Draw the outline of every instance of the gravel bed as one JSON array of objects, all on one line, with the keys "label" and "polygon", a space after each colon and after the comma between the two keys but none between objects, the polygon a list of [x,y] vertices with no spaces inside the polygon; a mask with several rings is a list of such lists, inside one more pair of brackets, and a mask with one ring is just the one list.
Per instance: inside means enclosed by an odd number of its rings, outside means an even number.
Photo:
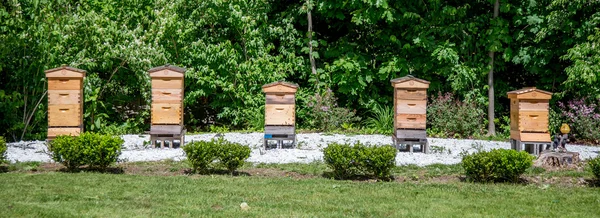
[{"label": "gravel bed", "polygon": [[[384,145],[392,143],[391,136],[377,135],[357,135],[351,136],[335,134],[334,135],[315,133],[297,135],[298,145],[297,149],[269,149],[263,152],[263,133],[228,133],[221,135],[227,140],[249,146],[252,152],[248,161],[255,163],[307,163],[323,160],[322,149],[332,142],[343,143],[347,142],[352,143],[359,141],[371,145]],[[411,154],[407,152],[399,152],[396,158],[396,165],[403,165],[414,164],[420,166],[435,164],[455,164],[461,162],[461,152],[474,152],[479,149],[488,150],[498,148],[509,149],[511,145],[507,142],[429,138],[431,154],[425,154],[418,152]],[[122,137],[125,141],[123,150],[119,160],[133,162],[142,161],[154,161],[170,159],[178,161],[186,158],[182,148],[149,148],[149,135],[123,135]],[[8,144],[7,156],[10,162],[22,162],[33,161],[48,162],[52,161],[47,154],[46,146],[44,141],[29,141]],[[567,144],[568,151],[579,152],[582,159],[595,158],[600,152],[600,147]],[[187,135],[185,139],[186,143],[193,141],[210,140],[218,135],[214,134]]]}]

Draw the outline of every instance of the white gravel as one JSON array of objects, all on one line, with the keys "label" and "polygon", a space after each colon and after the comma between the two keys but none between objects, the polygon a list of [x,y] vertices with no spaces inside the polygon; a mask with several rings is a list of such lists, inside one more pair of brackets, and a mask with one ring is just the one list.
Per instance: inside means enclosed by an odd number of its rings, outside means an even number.
[{"label": "white gravel", "polygon": [[[227,140],[249,146],[252,152],[248,161],[255,163],[308,163],[316,161],[323,161],[322,148],[333,142],[343,143],[347,142],[351,143],[359,141],[371,145],[384,145],[392,143],[391,136],[377,135],[358,135],[350,136],[337,134],[333,135],[313,133],[297,135],[298,145],[297,149],[269,149],[261,154],[264,134],[260,133],[226,133],[223,137]],[[455,164],[461,161],[460,152],[475,152],[478,148],[486,150],[501,148],[509,149],[511,145],[507,142],[429,138],[431,154],[399,152],[396,158],[396,165],[403,165],[414,164],[420,166],[435,164]],[[149,148],[149,135],[125,135],[121,137],[125,140],[124,147],[120,160],[133,162],[142,161],[154,161],[170,159],[178,161],[186,158],[182,148],[171,149],[167,148]],[[8,143],[7,158],[12,162],[22,162],[33,161],[48,162],[52,161],[46,153],[46,146],[44,141]],[[600,147],[567,144],[567,150],[579,152],[582,159],[595,158],[600,152]],[[186,143],[193,141],[210,140],[217,134],[200,134],[198,135],[187,135],[185,139]]]}]

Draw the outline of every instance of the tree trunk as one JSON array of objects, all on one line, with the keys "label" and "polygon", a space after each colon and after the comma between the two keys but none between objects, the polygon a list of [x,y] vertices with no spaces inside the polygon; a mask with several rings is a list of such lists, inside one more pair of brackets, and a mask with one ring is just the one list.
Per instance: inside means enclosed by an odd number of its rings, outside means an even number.
[{"label": "tree trunk", "polygon": [[[494,87],[494,81],[493,77],[494,69],[494,58],[495,54],[494,50],[489,52],[490,61],[489,66],[490,64],[490,70],[488,74],[488,84],[489,88],[488,93],[489,102],[488,109],[488,135],[495,135],[495,127],[494,118],[495,120],[494,111],[495,106]],[[497,18],[499,14],[499,0],[496,0],[496,1],[494,5],[493,20]]]},{"label": "tree trunk", "polygon": [[312,6],[309,0],[306,1],[307,5],[307,10],[308,30],[308,37],[309,57],[311,65],[311,70],[313,75],[315,75],[316,79],[316,83],[318,83],[319,77],[318,79],[315,60],[312,53],[313,53],[313,47],[311,43],[312,41],[313,30],[312,29],[312,14],[311,16]]}]

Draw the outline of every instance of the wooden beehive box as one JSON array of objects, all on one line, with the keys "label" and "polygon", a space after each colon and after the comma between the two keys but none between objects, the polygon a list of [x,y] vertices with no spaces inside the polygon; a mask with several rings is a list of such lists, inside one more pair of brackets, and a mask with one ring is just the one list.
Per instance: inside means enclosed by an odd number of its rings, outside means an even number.
[{"label": "wooden beehive box", "polygon": [[151,78],[152,93],[151,116],[151,125],[176,125],[183,126],[183,113],[184,73],[186,69],[170,65],[163,66],[157,67],[148,70]]},{"label": "wooden beehive box", "polygon": [[69,135],[78,136],[83,130],[83,80],[87,72],[80,69],[64,66],[44,71],[48,82],[48,131],[47,138],[51,140],[60,135]]},{"label": "wooden beehive box", "polygon": [[528,87],[518,90],[512,91],[507,93],[510,100],[511,137],[511,139],[526,142],[550,142],[550,135],[548,131],[549,117],[549,102],[553,93],[537,89],[534,87]]},{"label": "wooden beehive box", "polygon": [[287,82],[278,81],[273,83],[267,84],[262,86],[262,89],[265,94],[266,99],[265,112],[265,126],[295,126],[295,94],[297,90],[298,86]]},{"label": "wooden beehive box", "polygon": [[394,129],[411,129],[426,130],[426,118],[427,96],[427,91],[430,82],[420,79],[414,77],[409,75],[409,76],[399,78],[391,80],[391,83],[394,88]]}]

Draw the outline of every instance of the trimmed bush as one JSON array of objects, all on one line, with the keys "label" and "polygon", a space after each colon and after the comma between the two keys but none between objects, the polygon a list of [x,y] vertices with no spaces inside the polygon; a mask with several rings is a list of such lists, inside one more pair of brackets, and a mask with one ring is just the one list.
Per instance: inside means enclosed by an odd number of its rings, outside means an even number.
[{"label": "trimmed bush", "polygon": [[90,167],[98,168],[104,170],[110,165],[117,162],[118,157],[121,153],[122,145],[124,142],[124,140],[117,136],[106,135],[102,135],[97,133],[84,133],[79,136],[79,142],[85,150],[85,163]]},{"label": "trimmed bush", "polygon": [[519,178],[526,170],[532,166],[534,157],[524,151],[518,152],[514,150],[502,149],[497,149],[489,151],[483,151],[476,153],[463,156],[462,165],[468,178],[473,181],[478,182],[502,182],[506,181],[511,182],[517,182]]},{"label": "trimmed bush", "polygon": [[333,169],[334,177],[340,179],[346,179],[358,174],[361,173],[360,164],[359,164],[362,158],[360,157],[361,153],[358,151],[363,149],[364,145],[358,144],[351,146],[348,144],[344,144],[332,143],[327,146],[323,151],[324,156],[324,160],[327,165]]},{"label": "trimmed bush", "polygon": [[397,153],[397,149],[393,146],[385,145],[387,146],[371,147],[364,150],[366,154],[362,156],[367,158],[364,163],[367,171],[371,173],[376,177],[380,179],[387,179],[391,178],[391,170],[395,165],[395,158]]},{"label": "trimmed bush", "polygon": [[51,153],[51,156],[53,160],[62,164],[69,170],[71,171],[75,170],[84,165],[87,165],[91,168],[97,168],[104,171],[109,165],[116,163],[118,157],[121,153],[122,145],[124,142],[120,137],[107,135],[103,135],[95,133],[83,133],[79,136],[68,136],[64,135],[58,136],[48,144],[48,149]]},{"label": "trimmed bush", "polygon": [[370,175],[380,179],[387,180],[391,177],[391,170],[395,165],[395,159],[397,151],[393,146],[378,146],[368,147],[360,143],[352,145],[348,144],[341,144],[333,143],[329,145],[323,150],[325,163],[331,168],[333,169],[334,177],[338,179],[347,179],[355,176],[364,175]]},{"label": "trimmed bush", "polygon": [[588,160],[587,165],[588,170],[591,171],[598,181],[599,179],[600,181],[600,156],[596,156],[598,157]]},{"label": "trimmed bush", "polygon": [[6,142],[4,138],[5,137],[0,136],[0,164],[6,162],[6,155],[7,147]]},{"label": "trimmed bush", "polygon": [[238,168],[243,165],[245,160],[250,157],[251,150],[248,146],[244,146],[240,144],[236,143],[229,142],[225,141],[219,148],[219,152],[218,154],[219,160],[224,167],[231,173],[232,173]]},{"label": "trimmed bush", "polygon": [[[214,138],[210,141],[194,141],[185,145],[183,149],[186,154],[187,158],[191,165],[193,172],[206,172],[210,163],[217,159],[217,148],[214,144],[218,143]],[[218,140],[221,141],[221,139]]]},{"label": "trimmed bush", "polygon": [[210,141],[195,141],[187,144],[183,148],[194,172],[207,173],[213,162],[218,161],[220,165],[224,166],[228,171],[232,173],[245,163],[244,162],[250,155],[251,151],[249,147],[227,141],[222,138],[217,139],[213,139]]},{"label": "trimmed bush", "polygon": [[53,160],[62,164],[69,170],[72,171],[76,169],[85,164],[85,149],[83,149],[82,145],[79,141],[79,138],[74,136],[61,135],[58,136],[48,144],[48,149],[51,153],[51,157]]}]

